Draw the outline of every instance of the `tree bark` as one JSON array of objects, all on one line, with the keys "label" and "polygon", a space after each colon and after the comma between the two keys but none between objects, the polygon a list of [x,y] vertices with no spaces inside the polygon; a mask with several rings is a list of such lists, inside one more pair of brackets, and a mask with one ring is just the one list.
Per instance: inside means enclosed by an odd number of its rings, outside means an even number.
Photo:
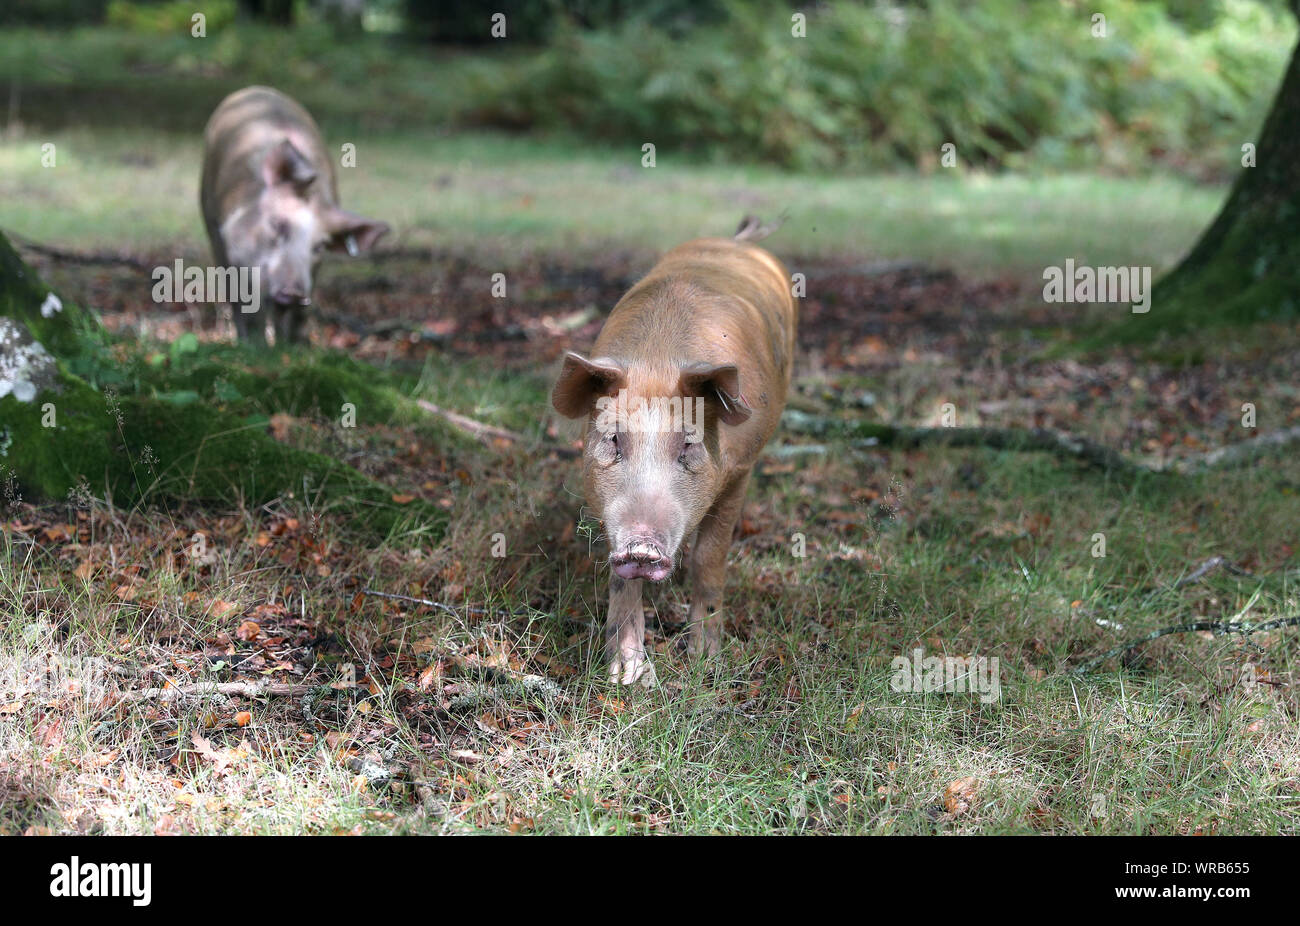
[{"label": "tree bark", "polygon": [[[1300,313],[1300,45],[1293,54],[1255,147],[1255,166],[1244,166],[1219,214],[1181,263],[1155,286],[1150,314],[1135,319],[1135,327],[1168,331],[1173,333],[1228,324],[1292,318]],[[1292,9],[1300,16],[1300,0],[1292,0]]]}]

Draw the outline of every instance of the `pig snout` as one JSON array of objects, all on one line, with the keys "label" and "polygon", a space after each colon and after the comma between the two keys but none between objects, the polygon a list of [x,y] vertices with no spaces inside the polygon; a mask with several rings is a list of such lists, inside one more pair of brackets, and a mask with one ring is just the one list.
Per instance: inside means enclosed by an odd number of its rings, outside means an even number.
[{"label": "pig snout", "polygon": [[620,539],[610,555],[609,562],[615,574],[624,579],[646,579],[656,582],[663,581],[671,574],[674,564],[673,557],[665,552],[667,545],[666,537],[649,530],[642,529],[631,531]]},{"label": "pig snout", "polygon": [[303,306],[309,306],[311,303],[311,298],[298,288],[290,287],[276,290],[272,292],[272,298],[278,304],[284,306],[290,306],[294,305]]}]

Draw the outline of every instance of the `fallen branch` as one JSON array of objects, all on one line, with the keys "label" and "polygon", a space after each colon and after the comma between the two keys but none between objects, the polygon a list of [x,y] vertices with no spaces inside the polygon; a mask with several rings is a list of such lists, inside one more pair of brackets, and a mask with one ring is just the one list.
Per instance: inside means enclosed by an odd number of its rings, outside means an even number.
[{"label": "fallen branch", "polygon": [[128,692],[127,697],[131,700],[156,700],[169,703],[185,697],[222,696],[239,696],[252,698],[275,697],[294,697],[307,696],[321,686],[285,683],[247,682],[209,682],[176,686],[171,685]]},{"label": "fallen branch", "polygon": [[1197,583],[1213,570],[1221,568],[1233,575],[1248,578],[1253,577],[1253,574],[1220,555],[1216,555],[1208,558],[1197,567],[1192,573],[1176,582],[1173,587],[1178,588]]},{"label": "fallen branch", "polygon": [[360,337],[391,337],[396,336],[414,343],[420,342],[432,344],[444,348],[454,348],[466,344],[488,344],[527,339],[529,333],[519,326],[514,325],[482,331],[457,331],[450,333],[437,333],[418,323],[399,319],[388,319],[370,323],[358,317],[343,313],[319,311],[316,316],[319,321],[349,330]]},{"label": "fallen branch", "polygon": [[[453,426],[489,445],[493,439],[519,444],[529,443],[531,439],[524,435],[513,431],[484,423],[452,411],[444,409],[424,399],[416,399],[418,406],[427,412],[442,418]],[[544,448],[561,456],[575,457],[580,455],[581,451],[575,448],[557,444],[543,444]]]},{"label": "fallen branch", "polygon": [[1071,674],[1082,675],[1111,658],[1166,635],[1196,632],[1210,632],[1217,636],[1227,634],[1251,634],[1291,626],[1300,626],[1300,616],[1272,620],[1260,623],[1225,621],[1199,621],[1152,631],[1144,636],[1110,650],[1072,670]]},{"label": "fallen branch", "polygon": [[514,617],[528,613],[527,609],[513,612],[500,609],[486,609],[469,605],[457,607],[429,599],[377,591],[367,587],[362,589],[362,595],[423,605],[439,609],[447,613],[458,615],[465,613],[481,616],[499,616]]},{"label": "fallen branch", "polygon": [[81,253],[62,249],[36,242],[9,231],[8,236],[19,248],[52,260],[85,265],[125,265],[141,271],[147,271],[151,268],[144,262],[132,256],[106,253]]},{"label": "fallen branch", "polygon": [[1193,455],[1176,462],[1173,467],[1182,472],[1189,472],[1201,469],[1235,466],[1252,460],[1268,452],[1280,449],[1300,440],[1300,425],[1263,434],[1251,440],[1244,441],[1206,452]]},{"label": "fallen branch", "polygon": [[1044,428],[1029,429],[968,427],[905,427],[861,421],[823,418],[788,409],[783,416],[783,426],[794,432],[865,440],[877,445],[908,449],[926,445],[961,447],[980,446],[1003,450],[1045,451],[1058,456],[1076,459],[1100,468],[1131,472],[1152,471],[1147,467],[1129,460],[1115,450],[1087,439]]},{"label": "fallen branch", "polygon": [[376,591],[369,588],[363,588],[362,595],[419,604],[440,609],[452,614],[460,614],[458,610],[449,605],[428,599]]},{"label": "fallen branch", "polygon": [[1211,468],[1224,468],[1241,464],[1300,441],[1300,426],[1269,433],[1252,440],[1173,461],[1162,466],[1152,466],[1130,459],[1114,449],[1086,438],[1046,428],[941,427],[907,427],[855,420],[820,417],[788,408],[782,417],[783,426],[789,431],[820,436],[833,436],[866,441],[873,445],[910,449],[922,446],[983,447],[997,450],[1046,452],[1062,458],[1075,459],[1099,469],[1136,474],[1190,473]]}]

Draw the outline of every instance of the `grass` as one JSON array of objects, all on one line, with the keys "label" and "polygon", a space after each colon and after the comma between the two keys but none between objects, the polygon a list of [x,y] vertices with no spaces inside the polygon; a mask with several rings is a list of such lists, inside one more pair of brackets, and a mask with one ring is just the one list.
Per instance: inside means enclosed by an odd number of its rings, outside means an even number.
[{"label": "grass", "polygon": [[[1300,738],[1296,735],[1296,633],[1284,630],[1242,638],[1167,637],[1080,679],[1069,670],[1111,646],[1162,626],[1243,612],[1255,621],[1297,614],[1295,539],[1300,468],[1294,458],[1197,477],[1118,479],[1039,455],[975,451],[886,452],[833,440],[793,457],[776,451],[760,463],[730,563],[725,653],[710,667],[687,662],[673,650],[687,598],[681,581],[654,591],[648,639],[663,687],[650,693],[606,686],[597,642],[604,611],[603,548],[584,532],[577,464],[532,449],[486,448],[369,415],[344,440],[328,411],[294,393],[262,398],[265,415],[286,414],[281,441],[338,457],[373,478],[447,512],[447,524],[364,538],[346,506],[295,493],[262,504],[193,505],[153,496],[126,508],[88,487],[62,503],[12,506],[0,544],[0,609],[19,616],[0,629],[5,694],[0,707],[0,828],[10,832],[365,833],[1296,833],[1300,819]],[[1294,356],[1294,332],[1239,346],[1199,369],[1031,362],[979,377],[1018,350],[1018,333],[990,334],[981,356],[924,341],[950,323],[926,318],[895,332],[895,350],[844,372],[816,368],[818,326],[809,324],[795,406],[877,395],[866,416],[922,422],[946,400],[963,410],[961,422],[1024,423],[1025,406],[999,412],[980,403],[1012,396],[1045,417],[1135,454],[1163,452],[1153,421],[1197,442],[1222,442],[1219,413],[1199,432],[1183,401],[1220,409],[1249,394],[1267,416],[1297,415],[1287,358]],[[550,377],[522,344],[512,364],[441,349],[394,383],[406,393],[515,429],[538,428]],[[921,648],[925,655],[998,659],[1000,697],[894,691],[894,660]],[[240,679],[304,684],[311,697],[130,699],[131,690]],[[1250,578],[1215,572],[1193,585],[1175,583],[1216,553],[1250,568]],[[364,595],[365,588],[445,602],[455,611]],[[1070,411],[1100,380],[1110,387],[1095,404]],[[807,557],[794,556],[794,534],[805,535]],[[155,351],[147,337],[127,350]]]},{"label": "grass", "polygon": [[[569,142],[484,134],[445,136],[427,132],[389,135],[331,135],[330,144],[356,143],[358,167],[341,170],[340,187],[345,206],[389,221],[397,231],[382,247],[426,247],[499,255],[505,267],[531,252],[564,252],[579,260],[617,249],[650,254],[693,236],[729,234],[747,211],[769,219],[788,216],[774,245],[788,256],[920,261],[979,275],[1014,274],[1041,284],[1042,269],[1073,257],[1079,264],[1170,267],[1212,217],[1224,192],[1173,178],[1125,179],[1090,176],[883,176],[793,175],[766,168],[732,168],[680,161],[660,150],[656,168],[641,168],[639,148],[621,151],[576,146]],[[139,129],[110,132],[75,130],[26,133],[0,140],[0,228],[30,239],[81,249],[103,247],[169,260],[178,253],[198,259],[208,254],[196,201],[202,140]],[[57,167],[41,167],[41,145],[55,144]],[[103,228],[116,230],[106,242]]]},{"label": "grass", "polygon": [[[308,667],[317,684],[342,680],[350,662],[362,686],[333,693],[306,723],[296,700],[198,699],[171,705],[125,703],[105,713],[94,671],[83,672],[80,692],[30,686],[0,726],[7,778],[6,828],[76,829],[79,817],[105,832],[709,832],[996,833],[1295,832],[1300,815],[1300,744],[1295,725],[1296,638],[1284,631],[1240,639],[1166,638],[1127,665],[1072,679],[1065,670],[1082,656],[1188,615],[1232,613],[1253,600],[1252,619],[1295,613],[1294,579],[1222,577],[1174,591],[1170,586],[1200,558],[1223,549],[1270,567],[1285,560],[1300,503],[1243,472],[1189,482],[1123,485],[1033,456],[945,453],[881,461],[864,481],[861,457],[842,447],[820,468],[765,464],[746,512],[757,530],[735,552],[728,594],[730,645],[708,672],[671,654],[662,629],[652,635],[663,688],[651,693],[605,687],[590,628],[602,612],[596,572],[582,544],[555,540],[575,506],[519,505],[515,499],[563,498],[577,477],[570,464],[505,462],[495,481],[467,488],[449,541],[431,546],[402,537],[373,549],[347,549],[345,524],[298,501],[259,511],[169,513],[178,538],[149,553],[138,549],[157,513],[115,511],[99,503],[76,516],[84,541],[28,544],[7,533],[0,573],[2,605],[25,617],[5,625],[2,651],[29,668],[54,654],[152,670],[176,682],[230,679],[232,664],[271,665],[299,644],[291,627],[301,611],[328,640]],[[1000,659],[1001,698],[892,692],[890,661],[920,646],[929,655],[976,654]],[[349,604],[348,576],[394,590],[426,587],[429,573],[458,580],[465,602],[527,612],[516,618],[460,617],[375,599]],[[293,517],[311,524],[323,571],[292,555],[303,529],[277,529]],[[141,570],[125,596],[105,555],[112,547]],[[670,586],[653,601],[661,622],[679,619],[684,593]],[[180,554],[194,529],[211,537],[209,562]],[[540,695],[513,681],[535,673],[559,679],[555,695]],[[1267,473],[1274,484],[1295,485],[1300,470],[1290,461]],[[864,487],[881,495],[878,505],[846,503],[839,496]],[[809,557],[794,559],[784,537],[806,531]],[[487,556],[489,534],[509,537],[508,557]],[[1107,534],[1107,556],[1093,558],[1094,531]]]}]

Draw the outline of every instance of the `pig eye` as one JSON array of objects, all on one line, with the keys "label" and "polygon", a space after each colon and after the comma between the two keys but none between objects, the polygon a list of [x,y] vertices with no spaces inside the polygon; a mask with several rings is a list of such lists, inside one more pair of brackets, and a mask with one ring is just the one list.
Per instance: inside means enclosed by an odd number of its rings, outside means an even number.
[{"label": "pig eye", "polygon": [[[696,440],[684,439],[677,462],[689,471],[693,462],[698,463],[701,454],[704,453],[702,441]],[[686,434],[686,438],[694,437],[696,432],[692,430]]]},{"label": "pig eye", "polygon": [[610,439],[611,444],[615,452],[615,462],[622,460],[622,456],[617,431],[611,432]]}]

